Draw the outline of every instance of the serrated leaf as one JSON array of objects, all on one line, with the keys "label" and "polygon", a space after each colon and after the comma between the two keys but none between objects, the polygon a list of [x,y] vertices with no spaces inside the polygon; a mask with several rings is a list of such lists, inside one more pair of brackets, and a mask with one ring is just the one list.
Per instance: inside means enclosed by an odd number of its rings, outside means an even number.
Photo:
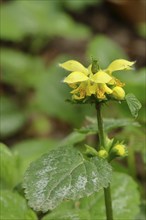
[{"label": "serrated leaf", "polygon": [[[129,220],[134,219],[134,218],[137,214],[139,210],[139,193],[137,189],[137,185],[135,181],[129,176],[127,174],[117,173],[118,172],[114,173],[113,178],[111,185],[111,192],[113,207],[113,211],[114,219],[119,220]],[[96,193],[89,197],[84,198],[74,203],[70,201],[66,201],[64,202],[57,208],[51,213],[44,216],[43,220],[57,220],[55,219],[61,220],[65,219],[74,220],[75,218],[79,220],[94,220],[98,219],[102,220],[106,220],[106,216],[103,191],[99,191],[101,192]],[[70,212],[70,218],[67,218],[67,213],[69,214]],[[84,211],[86,214],[85,216],[81,216]]]},{"label": "serrated leaf", "polygon": [[133,117],[134,115],[135,119],[138,115],[138,113],[142,106],[138,99],[136,98],[134,94],[130,93],[128,94],[127,94],[125,98],[128,106]]},{"label": "serrated leaf", "polygon": [[19,173],[17,161],[18,158],[13,154],[12,153],[4,144],[0,143],[0,163],[1,167],[0,172],[0,188],[6,188],[11,189],[17,184]]},{"label": "serrated leaf", "polygon": [[0,208],[1,206],[0,219],[3,220],[37,220],[37,217],[35,213],[28,207],[26,202],[24,198],[19,195],[19,194],[11,192],[12,191],[2,190],[0,196]]},{"label": "serrated leaf", "polygon": [[100,159],[97,157],[90,158],[89,160],[84,159],[82,155],[78,150],[70,146],[61,147],[46,154],[31,164],[25,174],[23,185],[25,189],[26,197],[28,199],[30,207],[37,211],[41,211],[45,212],[53,209],[59,205],[64,199],[69,199],[73,200],[78,199],[91,194],[98,191],[104,187],[107,187],[111,179],[112,170],[110,165],[104,160]]}]

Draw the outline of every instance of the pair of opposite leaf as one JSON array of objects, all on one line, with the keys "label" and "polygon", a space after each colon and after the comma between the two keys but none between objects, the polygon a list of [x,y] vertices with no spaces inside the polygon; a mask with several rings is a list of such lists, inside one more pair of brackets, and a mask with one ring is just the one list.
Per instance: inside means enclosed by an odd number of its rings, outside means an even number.
[{"label": "pair of opposite leaf", "polygon": [[87,97],[89,97],[93,95],[99,100],[105,100],[109,97],[113,98],[117,100],[123,100],[125,96],[125,92],[123,88],[121,88],[125,85],[119,80],[113,76],[112,77],[112,72],[122,70],[130,70],[132,66],[135,62],[131,62],[123,59],[118,59],[114,61],[104,70],[98,68],[97,71],[93,71],[93,64],[92,64],[88,66],[90,67],[86,68],[80,63],[78,61],[72,60],[67,61],[59,65],[63,68],[71,72],[64,80],[63,82],[68,84],[73,90],[70,92],[74,95],[71,97],[75,100],[82,100]]}]

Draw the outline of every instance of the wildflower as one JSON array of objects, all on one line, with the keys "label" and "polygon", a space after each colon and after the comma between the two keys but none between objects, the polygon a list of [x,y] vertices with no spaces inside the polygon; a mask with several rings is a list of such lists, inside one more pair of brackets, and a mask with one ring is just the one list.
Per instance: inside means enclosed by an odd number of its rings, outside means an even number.
[{"label": "wildflower", "polygon": [[[109,95],[113,94],[113,97],[119,100],[123,99],[125,95],[124,91],[121,87],[125,86],[124,85],[124,84],[114,77],[112,76],[112,72],[120,70],[129,70],[134,63],[126,60],[120,59],[113,61],[105,70],[101,70],[95,60],[93,60],[91,65],[87,68],[77,61],[73,60],[70,60],[59,65],[68,71],[72,72],[65,78],[63,82],[67,83],[73,90],[71,91],[72,97],[73,99],[78,100],[82,100],[87,97],[93,96],[100,100],[105,100],[107,99],[107,95]],[[96,64],[95,66],[93,65]]]},{"label": "wildflower", "polygon": [[74,60],[70,60],[62,64],[60,64],[60,66],[67,70],[72,71],[64,80],[64,82],[68,84],[71,88],[74,88],[74,90],[70,92],[73,94],[73,99],[74,99],[78,100],[83,99],[87,96],[96,95],[96,97],[100,99],[104,99],[106,98],[104,94],[105,93],[109,94],[113,92],[112,91],[106,84],[113,78],[110,75],[101,70],[100,69],[97,73],[93,74],[91,70],[92,66],[91,64],[88,68],[86,68],[81,64],[78,62]]}]

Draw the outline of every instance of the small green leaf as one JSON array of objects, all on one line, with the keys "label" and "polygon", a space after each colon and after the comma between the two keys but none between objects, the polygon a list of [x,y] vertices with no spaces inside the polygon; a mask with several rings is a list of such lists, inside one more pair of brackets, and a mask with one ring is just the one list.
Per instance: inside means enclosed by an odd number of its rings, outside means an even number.
[{"label": "small green leaf", "polygon": [[0,172],[0,187],[2,188],[6,188],[11,189],[17,184],[19,173],[18,166],[17,162],[18,163],[16,155],[12,154],[11,152],[4,144],[0,143],[0,163],[1,167]]},{"label": "small green leaf", "polygon": [[86,149],[85,154],[91,156],[98,156],[98,154],[96,150],[92,147],[86,144],[85,145]]},{"label": "small green leaf", "polygon": [[134,115],[135,119],[138,115],[138,113],[142,106],[138,99],[136,98],[134,94],[130,93],[128,94],[127,94],[125,98],[128,106],[133,117]]},{"label": "small green leaf", "polygon": [[19,194],[11,192],[12,191],[2,190],[0,196],[0,208],[1,206],[0,219],[3,220],[37,220],[37,217],[35,213],[28,207],[26,202],[24,198],[19,195]]},{"label": "small green leaf", "polygon": [[25,174],[23,185],[25,189],[26,197],[28,199],[30,207],[37,211],[41,211],[45,212],[49,210],[53,209],[59,205],[64,199],[69,199],[73,200],[78,199],[91,194],[98,191],[104,187],[107,187],[111,179],[112,170],[110,165],[104,160],[100,159],[97,157],[90,158],[89,160],[85,160],[82,155],[78,150],[70,146],[61,147],[51,151],[32,163],[28,169]]}]

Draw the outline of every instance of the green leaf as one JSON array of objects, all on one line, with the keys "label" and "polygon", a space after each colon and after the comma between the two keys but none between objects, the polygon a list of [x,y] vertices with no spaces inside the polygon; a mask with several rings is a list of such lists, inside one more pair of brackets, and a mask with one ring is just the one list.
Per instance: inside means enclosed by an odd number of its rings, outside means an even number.
[{"label": "green leaf", "polygon": [[15,102],[9,98],[4,96],[1,96],[0,104],[1,102],[0,109],[0,116],[1,114],[0,121],[0,133],[1,137],[6,137],[14,134],[24,125],[26,118],[24,113],[21,109],[21,112],[20,110]]},{"label": "green leaf", "polygon": [[146,218],[146,200],[142,201],[142,202],[140,206],[140,211],[136,217],[136,219],[134,220],[145,220]]},{"label": "green leaf", "polygon": [[64,199],[68,199],[75,200],[98,191],[104,187],[107,187],[111,179],[112,170],[110,165],[104,160],[100,159],[97,157],[90,158],[89,160],[85,160],[82,155],[78,150],[70,146],[66,147],[61,147],[46,154],[31,164],[25,174],[23,185],[25,189],[26,197],[28,199],[30,207],[37,211],[41,211],[45,212],[49,210],[53,209],[59,205]]},{"label": "green leaf", "polygon": [[138,113],[142,106],[138,99],[133,94],[129,93],[130,94],[127,94],[125,98],[128,106],[132,115],[132,116],[136,118],[138,115]]},{"label": "green leaf", "polygon": [[0,215],[0,219],[5,220],[37,220],[37,217],[35,213],[28,207],[26,202],[19,194],[11,192],[12,191],[3,190],[0,194],[0,204],[1,210]]},{"label": "green leaf", "polygon": [[77,220],[75,219],[80,220],[88,220],[86,219],[90,220],[90,216],[88,211],[84,210],[67,210],[67,209],[63,211],[58,210],[57,212],[52,212],[51,214],[44,216],[42,220]]},{"label": "green leaf", "polygon": [[11,153],[11,152],[4,144],[0,143],[0,163],[1,167],[0,172],[0,187],[2,188],[6,188],[11,189],[16,185],[18,181],[19,171],[18,166],[19,168],[18,158],[17,156]]},{"label": "green leaf", "polygon": [[[104,130],[108,132],[115,129],[129,126],[139,127],[140,125],[139,123],[134,121],[134,120],[127,118],[118,119],[110,118],[111,119],[107,118],[104,118],[103,121],[104,126]],[[85,134],[94,134],[98,133],[97,119],[96,118],[92,118],[88,117],[88,119],[91,124],[85,127],[83,127],[79,129],[76,130],[79,132]]]},{"label": "green leaf", "polygon": [[[49,37],[59,36],[73,39],[75,38],[79,39],[81,38],[85,38],[90,35],[90,30],[85,26],[77,23],[66,13],[62,9],[62,7],[58,7],[58,1],[53,2],[51,1],[35,1],[37,2],[31,1],[13,1],[8,4],[2,4],[0,16],[1,22],[1,33],[0,38],[15,41],[19,41],[26,36],[32,35],[40,39],[43,36],[51,36]],[[52,20],[53,22],[49,22]],[[17,15],[16,13],[17,10]]]},{"label": "green leaf", "polygon": [[[5,48],[1,50],[1,57],[2,75],[2,81],[8,84],[15,86],[17,90],[21,90],[21,92],[23,88],[34,88],[39,83],[45,72],[45,67],[43,62],[40,58],[31,56],[20,52]],[[41,71],[41,75],[40,73]]]},{"label": "green leaf", "polygon": [[[139,202],[140,204],[139,196],[140,198],[139,193],[137,189],[137,185],[136,183],[131,177],[126,174],[119,173],[115,172],[117,173],[114,173],[113,178],[111,185],[111,191],[113,207],[113,211],[114,219],[119,220],[129,220],[134,219],[134,218],[137,214],[139,210]],[[54,219],[62,220],[67,219],[74,220],[74,217],[75,218],[79,220],[96,220],[94,219],[106,220],[104,197],[103,191],[99,191],[101,192],[96,193],[89,197],[83,198],[81,200],[77,201],[74,203],[70,201],[66,201],[64,202],[57,208],[51,213],[46,215],[43,219],[44,220],[56,220]],[[82,217],[82,215],[85,211],[86,215]],[[66,217],[70,214],[69,218]]]},{"label": "green leaf", "polygon": [[[138,187],[136,183],[131,177],[126,174],[118,173],[114,173],[111,188],[111,190],[113,210],[114,219],[123,220],[123,219],[130,220],[134,218],[138,212],[139,210],[139,205],[140,201],[139,198],[140,196],[138,191]],[[106,219],[105,212],[104,201],[104,197],[103,192],[99,192],[99,193],[87,198],[81,200],[81,204],[80,208],[83,209],[87,209],[91,215],[91,219],[95,219],[93,218],[104,220]]]},{"label": "green leaf", "polygon": [[80,133],[76,131],[74,131],[67,136],[67,137],[62,140],[60,146],[70,145],[74,145],[83,141],[84,139],[85,141],[86,135],[87,134]]}]

